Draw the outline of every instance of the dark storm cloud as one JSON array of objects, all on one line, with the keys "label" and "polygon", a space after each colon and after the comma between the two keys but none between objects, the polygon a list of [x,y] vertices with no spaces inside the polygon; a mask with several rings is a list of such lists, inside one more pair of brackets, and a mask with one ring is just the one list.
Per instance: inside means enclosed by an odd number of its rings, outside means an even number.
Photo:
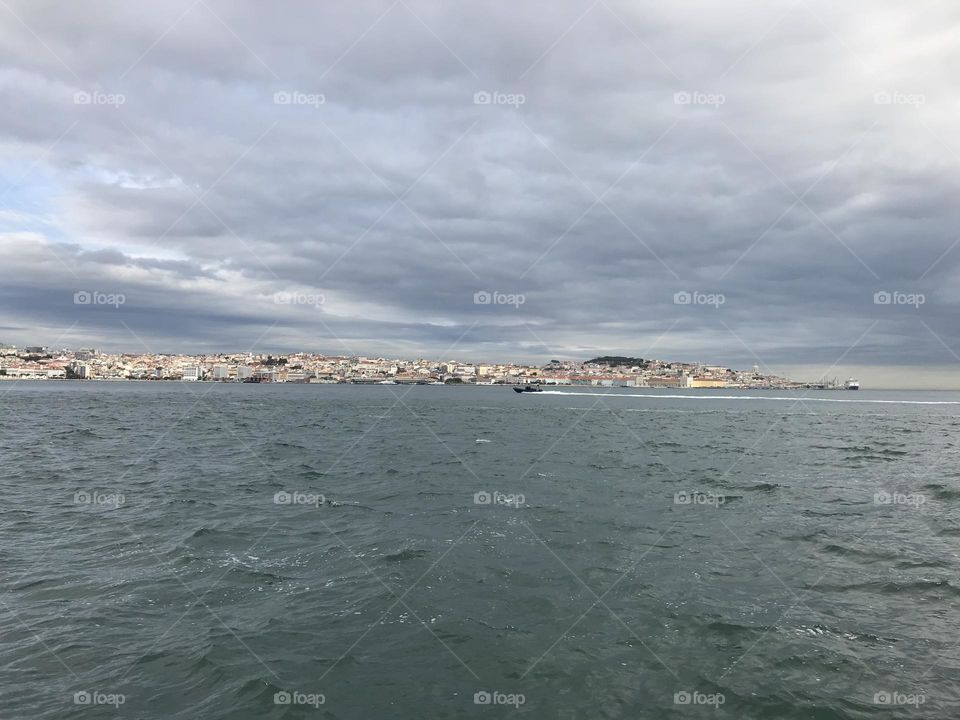
[{"label": "dark storm cloud", "polygon": [[[944,346],[960,351],[960,334],[952,320],[956,306],[958,157],[952,131],[957,103],[952,76],[959,56],[948,32],[960,11],[945,2],[906,8],[892,2],[829,4],[812,1],[797,3],[698,2],[647,8],[619,2],[499,3],[465,6],[423,2],[299,3],[269,9],[247,2],[69,4],[13,2],[0,10],[0,99],[10,111],[0,118],[5,158],[0,214],[4,341],[53,343],[59,330],[107,348],[160,344],[166,349],[310,349],[405,355],[447,354],[482,359],[569,357],[607,351],[743,365],[893,365],[934,366],[954,362]],[[71,294],[82,289],[122,292],[128,302],[111,310],[74,306]],[[512,304],[474,302],[483,291],[523,297]],[[277,303],[277,292],[324,299],[305,305]]]}]

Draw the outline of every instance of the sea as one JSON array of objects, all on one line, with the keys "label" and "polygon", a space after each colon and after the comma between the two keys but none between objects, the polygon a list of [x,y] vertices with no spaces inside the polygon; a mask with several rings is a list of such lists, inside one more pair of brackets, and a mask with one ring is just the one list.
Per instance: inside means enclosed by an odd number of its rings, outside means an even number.
[{"label": "sea", "polygon": [[0,719],[189,718],[659,718],[768,719],[952,718],[960,715],[960,392],[573,389],[519,395],[501,387],[22,381],[0,383]]}]

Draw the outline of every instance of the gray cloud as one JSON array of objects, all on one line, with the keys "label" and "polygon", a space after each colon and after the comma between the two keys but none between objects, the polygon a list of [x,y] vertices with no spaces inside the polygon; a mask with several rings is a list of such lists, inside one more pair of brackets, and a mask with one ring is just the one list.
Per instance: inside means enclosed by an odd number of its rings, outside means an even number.
[{"label": "gray cloud", "polygon": [[[268,10],[253,2],[107,3],[58,7],[20,0],[0,9],[0,99],[10,111],[0,117],[5,160],[0,188],[0,341],[26,343],[81,342],[122,349],[243,349],[256,342],[266,350],[303,349],[397,355],[453,355],[483,359],[574,357],[605,351],[742,365],[815,368],[908,368],[911,375],[940,372],[960,349],[956,312],[958,151],[954,137],[958,52],[948,33],[960,10],[943,1],[907,8],[894,2],[698,3],[642,8],[626,2],[522,4],[504,2],[455,7],[435,2],[298,3]],[[128,300],[120,309],[77,307],[70,298],[80,289],[122,292]],[[525,296],[522,306],[473,303],[478,290]],[[722,305],[674,304],[676,292],[722,294]],[[323,295],[320,307],[277,304],[275,294]],[[882,291],[924,295],[923,305],[873,302]],[[480,92],[499,93],[490,104],[474,104]]]}]

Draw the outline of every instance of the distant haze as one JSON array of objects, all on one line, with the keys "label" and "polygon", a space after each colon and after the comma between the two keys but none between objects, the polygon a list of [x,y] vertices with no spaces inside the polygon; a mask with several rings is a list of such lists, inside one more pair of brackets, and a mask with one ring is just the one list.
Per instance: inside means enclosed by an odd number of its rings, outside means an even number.
[{"label": "distant haze", "polygon": [[422,1],[264,4],[245,0],[69,3],[5,0],[0,10],[0,274],[0,342],[140,351],[294,351],[495,361],[541,361],[621,354],[765,369],[800,379],[859,377],[866,387],[960,387],[960,221],[960,138],[957,131],[960,3],[952,2],[706,1],[640,4],[624,0],[456,3]]}]

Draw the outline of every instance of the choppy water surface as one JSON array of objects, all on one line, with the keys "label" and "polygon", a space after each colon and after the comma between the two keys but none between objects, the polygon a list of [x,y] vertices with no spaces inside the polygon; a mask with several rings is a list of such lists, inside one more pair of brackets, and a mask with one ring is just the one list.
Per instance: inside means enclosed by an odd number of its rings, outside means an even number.
[{"label": "choppy water surface", "polygon": [[814,393],[803,403],[786,393],[648,392],[518,395],[503,388],[51,383],[0,383],[0,573],[0,715],[4,718],[494,718],[956,718],[960,704],[960,512],[960,403],[960,395],[938,393]]}]

